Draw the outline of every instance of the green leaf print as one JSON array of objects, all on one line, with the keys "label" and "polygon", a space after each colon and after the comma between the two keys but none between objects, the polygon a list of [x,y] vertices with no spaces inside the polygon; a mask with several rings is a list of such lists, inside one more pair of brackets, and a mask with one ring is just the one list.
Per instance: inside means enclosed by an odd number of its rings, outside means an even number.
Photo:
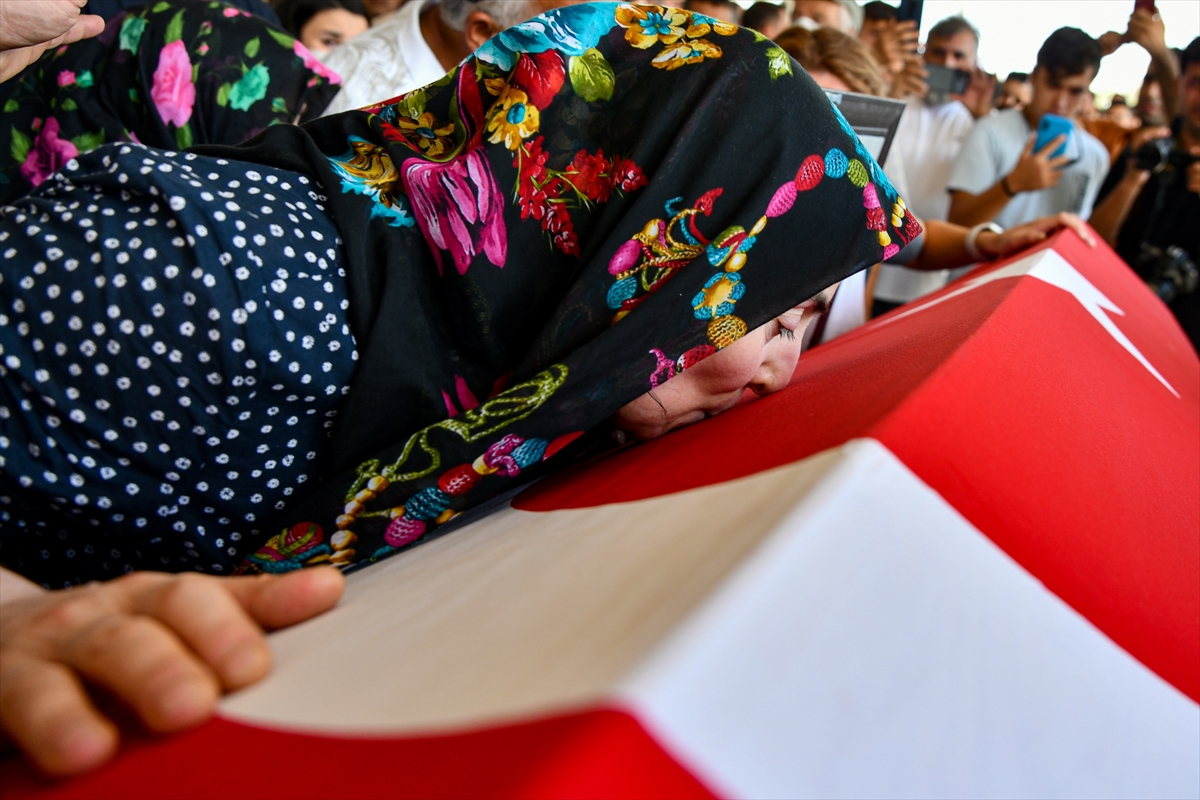
[{"label": "green leaf print", "polygon": [[766,51],[769,60],[768,65],[770,75],[773,80],[777,79],[783,75],[792,75],[791,58],[785,51],[778,47],[772,47]]},{"label": "green leaf print", "polygon": [[72,144],[74,144],[80,153],[88,152],[105,143],[105,137],[102,131],[101,132],[85,133],[71,139]]},{"label": "green leaf print", "polygon": [[74,111],[78,110],[78,105],[74,99],[70,98],[67,98],[62,101],[60,108],[64,111]]},{"label": "green leaf print", "polygon": [[12,113],[19,110],[19,105],[17,101],[10,98],[6,102],[3,109],[4,113]]},{"label": "green leaf print", "polygon": [[275,97],[272,101],[272,111],[276,113],[286,113],[288,110],[286,100],[282,97]]},{"label": "green leaf print", "polygon": [[160,13],[170,8],[170,3],[165,1],[161,2],[154,5],[152,9],[151,8],[152,13]]},{"label": "green leaf print", "polygon": [[169,44],[182,38],[184,11],[180,10],[170,21],[167,26],[164,39],[164,44]]},{"label": "green leaf print", "polygon": [[289,50],[293,49],[295,39],[294,38],[283,33],[272,29],[268,29],[268,33],[283,47]]},{"label": "green leaf print", "polygon": [[247,58],[252,58],[256,57],[259,51],[261,42],[259,37],[255,37],[246,43],[244,49],[244,53]]},{"label": "green leaf print", "polygon": [[582,55],[570,58],[569,71],[572,86],[576,94],[590,102],[610,99],[615,85],[615,77],[612,67],[597,48],[589,48]]},{"label": "green leaf print", "polygon": [[77,76],[76,85],[82,88],[91,88],[94,84],[94,76],[90,70],[85,70]]},{"label": "green leaf print", "polygon": [[13,125],[10,130],[12,135],[11,154],[15,162],[23,164],[32,146],[32,142],[30,138],[20,131]]},{"label": "green leaf print", "polygon": [[191,147],[193,143],[193,136],[190,128],[190,124],[186,124],[182,127],[176,129],[176,138],[179,149],[185,149]]},{"label": "green leaf print", "polygon": [[216,99],[217,105],[223,108],[228,106],[230,92],[232,88],[232,84],[226,82],[219,87]]}]

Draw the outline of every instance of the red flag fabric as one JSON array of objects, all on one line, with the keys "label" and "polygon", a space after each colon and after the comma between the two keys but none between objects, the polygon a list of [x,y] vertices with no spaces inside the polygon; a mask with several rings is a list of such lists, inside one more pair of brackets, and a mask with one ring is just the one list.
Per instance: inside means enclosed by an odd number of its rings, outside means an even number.
[{"label": "red flag fabric", "polygon": [[536,485],[490,515],[425,546],[353,576],[343,606],[315,621],[272,635],[278,666],[268,681],[225,700],[219,718],[191,733],[154,742],[138,739],[112,765],[76,781],[52,785],[13,758],[0,765],[0,794],[13,797],[606,796],[1198,796],[1200,784],[1200,361],[1167,311],[1109,249],[1089,249],[1065,231],[1035,250],[977,271],[949,287],[804,355],[788,390]]}]

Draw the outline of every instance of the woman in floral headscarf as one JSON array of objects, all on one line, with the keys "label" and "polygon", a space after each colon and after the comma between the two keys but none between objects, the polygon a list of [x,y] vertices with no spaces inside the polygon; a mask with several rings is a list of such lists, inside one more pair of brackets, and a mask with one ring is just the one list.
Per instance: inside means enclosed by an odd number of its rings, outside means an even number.
[{"label": "woman in floral headscarf", "polygon": [[99,36],[46,53],[26,74],[5,103],[0,135],[0,202],[10,202],[43,182],[72,158],[107,142],[137,142],[158,148],[179,149],[201,144],[236,144],[274,124],[302,122],[317,117],[337,93],[341,79],[327,69],[301,43],[261,19],[231,5],[207,0],[165,0],[113,16]]},{"label": "woman in floral headscarf", "polygon": [[[37,192],[0,213],[3,280],[0,284],[0,455],[0,556],[5,567],[49,588],[135,574],[82,589],[47,594],[8,572],[5,587],[23,586],[24,598],[6,601],[5,663],[32,663],[60,682],[1,693],[0,723],[46,769],[72,772],[105,759],[116,739],[70,678],[75,670],[125,698],[158,731],[189,724],[206,715],[220,689],[244,685],[266,671],[265,649],[246,613],[267,624],[288,624],[330,602],[330,585],[289,603],[260,596],[296,587],[303,573],[262,581],[153,575],[139,570],[281,573],[312,565],[361,566],[426,541],[454,516],[561,464],[563,449],[609,420],[643,438],[721,412],[748,387],[765,394],[785,385],[798,355],[797,337],[840,279],[896,252],[921,231],[885,177],[820,89],[774,43],[702,15],[670,8],[595,2],[546,13],[500,34],[442,80],[374,108],[336,115],[299,127],[278,124],[241,147],[205,147],[182,155],[128,143],[68,160]],[[136,647],[106,660],[79,661],[91,633],[131,617],[143,621]],[[65,752],[42,724],[50,702],[75,749]],[[150,651],[175,670],[170,681],[147,678]],[[66,603],[79,613],[46,615],[41,610]]]}]

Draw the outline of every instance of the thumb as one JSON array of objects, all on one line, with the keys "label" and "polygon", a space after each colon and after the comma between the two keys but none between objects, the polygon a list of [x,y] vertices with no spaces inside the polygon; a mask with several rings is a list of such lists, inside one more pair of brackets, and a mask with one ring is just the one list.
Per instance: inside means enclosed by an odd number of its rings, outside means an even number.
[{"label": "thumb", "polygon": [[1030,156],[1033,150],[1034,145],[1036,141],[1036,134],[1030,134],[1020,157],[1025,158]]},{"label": "thumb", "polygon": [[228,578],[227,588],[252,618],[268,629],[284,628],[316,616],[333,607],[342,596],[346,582],[340,571],[332,567],[312,567],[284,574]]}]

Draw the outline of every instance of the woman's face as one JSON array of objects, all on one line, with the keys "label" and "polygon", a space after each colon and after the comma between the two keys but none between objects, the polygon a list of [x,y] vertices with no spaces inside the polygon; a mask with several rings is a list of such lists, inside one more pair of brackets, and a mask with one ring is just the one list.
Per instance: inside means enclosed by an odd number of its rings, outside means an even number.
[{"label": "woman's face", "polygon": [[301,29],[299,38],[302,44],[318,57],[324,57],[335,47],[359,35],[368,29],[369,24],[366,18],[342,8],[331,8],[320,11],[309,19]]},{"label": "woman's face", "polygon": [[762,396],[783,389],[790,380],[800,356],[803,333],[816,316],[827,311],[835,289],[835,285],[747,334],[737,341],[672,378],[657,388],[622,407],[612,418],[616,427],[638,440],[652,439],[669,431],[716,415],[736,405],[747,388]]}]

